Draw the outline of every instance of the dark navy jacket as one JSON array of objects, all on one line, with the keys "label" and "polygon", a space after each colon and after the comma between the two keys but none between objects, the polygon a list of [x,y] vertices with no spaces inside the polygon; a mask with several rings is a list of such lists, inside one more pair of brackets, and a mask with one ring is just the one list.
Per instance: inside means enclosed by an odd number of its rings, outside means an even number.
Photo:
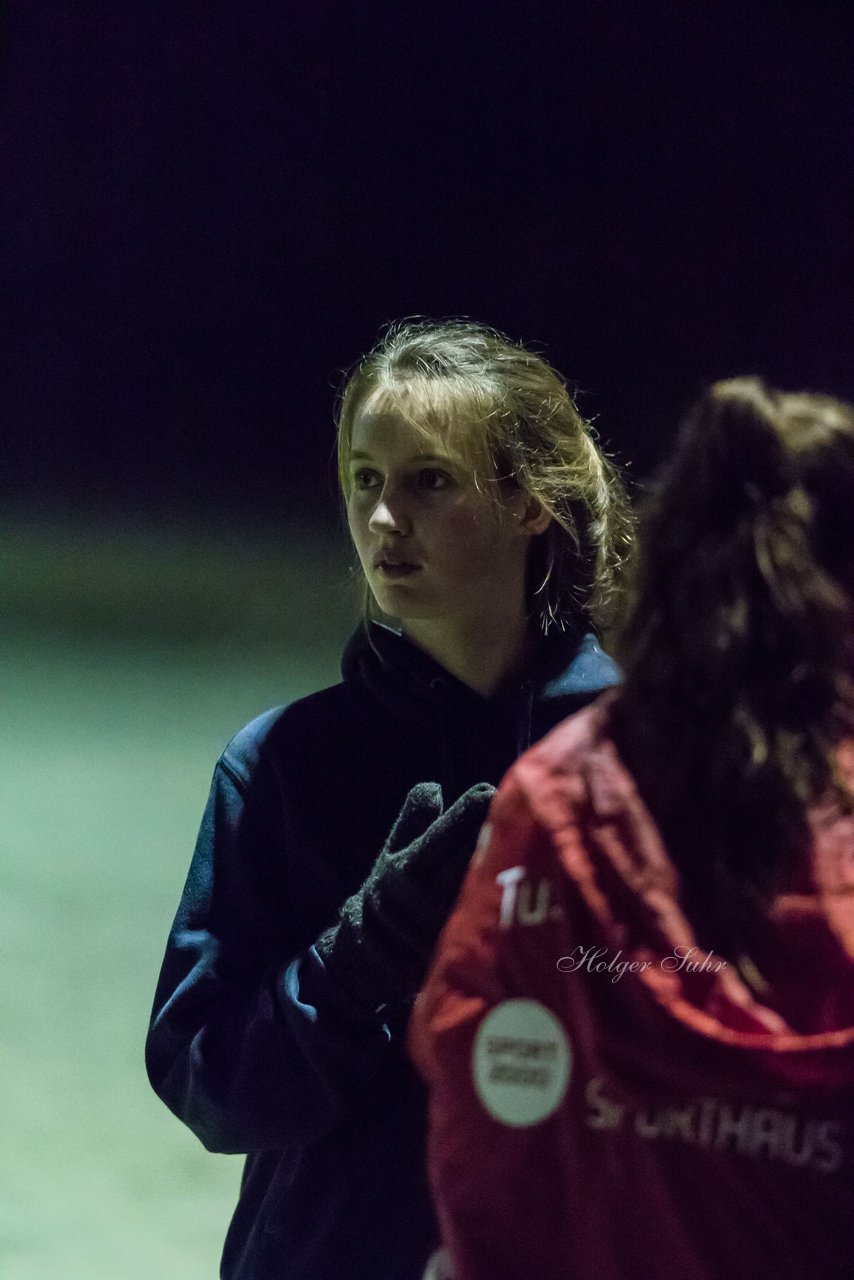
[{"label": "dark navy jacket", "polygon": [[235,736],[220,759],[156,992],[146,1058],[154,1090],[212,1151],[247,1154],[240,1198],[225,1244],[221,1274],[224,1280],[418,1280],[437,1237],[424,1171],[425,1122],[422,1089],[405,1054],[406,1008],[387,1008],[374,1016],[354,1008],[330,978],[312,944],[337,918],[338,908],[368,875],[410,788],[420,781],[440,782],[447,806],[476,782],[496,783],[526,747],[619,678],[594,638],[557,635],[543,641],[531,671],[494,696],[486,699],[460,682],[402,636],[379,623],[359,628],[344,651],[342,683],[259,717]]}]

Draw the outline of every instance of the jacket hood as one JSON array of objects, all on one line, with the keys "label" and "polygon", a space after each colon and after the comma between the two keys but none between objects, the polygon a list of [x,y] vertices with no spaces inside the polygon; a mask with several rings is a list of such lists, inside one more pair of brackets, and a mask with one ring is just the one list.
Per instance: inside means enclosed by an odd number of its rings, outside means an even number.
[{"label": "jacket hood", "polygon": [[341,668],[345,683],[404,733],[434,747],[426,753],[440,764],[433,780],[440,784],[446,803],[479,781],[497,785],[510,762],[564,718],[572,714],[620,679],[616,665],[602,652],[594,636],[558,633],[542,638],[529,665],[488,698],[479,693],[454,676],[401,633],[379,622],[361,623],[344,650]]},{"label": "jacket hood", "polygon": [[[579,714],[533,751],[536,782],[527,792],[535,796],[540,818],[556,833],[562,865],[594,918],[597,937],[610,955],[638,966],[622,972],[626,983],[635,983],[639,999],[652,997],[670,1017],[703,1037],[724,1044],[785,1055],[814,1050],[844,1050],[836,1064],[854,1079],[854,818],[829,805],[811,811],[812,846],[760,922],[750,956],[721,956],[700,946],[685,909],[680,873],[666,851],[656,825],[608,733],[609,697]],[[586,814],[582,846],[555,830],[565,823],[566,768],[570,768],[581,793],[574,798]],[[840,765],[854,780],[854,743],[840,750]],[[540,770],[545,763],[549,782],[544,784]]]},{"label": "jacket hood", "polygon": [[572,632],[556,632],[541,639],[531,665],[490,698],[484,697],[450,673],[403,634],[386,624],[371,620],[360,623],[344,648],[340,670],[345,681],[359,683],[382,701],[390,710],[406,717],[432,718],[439,703],[464,709],[517,700],[522,696],[528,700],[527,714],[531,721],[525,728],[523,749],[536,738],[540,719],[550,726],[585,705],[600,693],[620,682],[620,672],[613,660],[604,653],[593,633],[580,636]]}]

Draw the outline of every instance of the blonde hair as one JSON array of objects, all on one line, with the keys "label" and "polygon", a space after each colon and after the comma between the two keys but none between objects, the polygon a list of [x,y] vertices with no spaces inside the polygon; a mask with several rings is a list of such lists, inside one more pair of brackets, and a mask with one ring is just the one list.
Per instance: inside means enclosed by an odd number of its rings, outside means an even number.
[{"label": "blonde hair", "polygon": [[514,489],[540,504],[553,518],[546,532],[533,540],[528,567],[528,601],[544,632],[569,627],[603,629],[610,620],[618,591],[621,567],[631,546],[633,521],[620,474],[598,445],[590,423],[579,412],[561,375],[541,356],[490,327],[465,320],[395,322],[384,331],[377,345],[356,364],[342,384],[337,407],[339,483],[345,502],[350,494],[349,457],[355,416],[368,399],[376,394],[383,408],[398,413],[431,440],[439,440],[448,453],[465,467],[479,490],[494,499],[501,510],[503,496]]}]

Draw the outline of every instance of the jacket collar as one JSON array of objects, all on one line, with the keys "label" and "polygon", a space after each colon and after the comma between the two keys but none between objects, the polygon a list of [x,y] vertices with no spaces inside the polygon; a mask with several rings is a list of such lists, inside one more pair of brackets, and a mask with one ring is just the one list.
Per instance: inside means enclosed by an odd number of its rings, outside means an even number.
[{"label": "jacket collar", "polygon": [[532,706],[543,709],[545,719],[552,724],[597,696],[600,692],[619,683],[620,675],[617,666],[602,650],[592,632],[580,637],[574,632],[556,632],[542,638],[532,664],[509,687],[487,699],[460,681],[400,632],[383,623],[372,620],[360,623],[345,647],[341,665],[343,680],[361,683],[380,696],[383,702],[397,704],[400,710],[413,710],[419,704],[433,706],[437,700],[464,708],[495,703],[527,693]]}]

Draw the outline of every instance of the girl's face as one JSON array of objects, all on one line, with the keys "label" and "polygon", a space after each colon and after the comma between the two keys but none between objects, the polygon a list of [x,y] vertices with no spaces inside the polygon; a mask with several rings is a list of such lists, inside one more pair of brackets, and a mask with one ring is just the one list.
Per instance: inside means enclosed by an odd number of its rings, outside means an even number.
[{"label": "girl's face", "polygon": [[527,499],[519,493],[506,501],[503,521],[493,502],[478,491],[459,463],[452,461],[437,440],[434,445],[396,411],[372,406],[377,397],[372,395],[358,410],[353,423],[349,467],[351,490],[348,505],[349,529],[369,586],[381,611],[398,619],[406,632],[417,633],[419,619],[501,623],[502,618],[517,617],[524,611],[525,566],[531,534],[543,531],[550,519],[544,511],[526,519]]}]

